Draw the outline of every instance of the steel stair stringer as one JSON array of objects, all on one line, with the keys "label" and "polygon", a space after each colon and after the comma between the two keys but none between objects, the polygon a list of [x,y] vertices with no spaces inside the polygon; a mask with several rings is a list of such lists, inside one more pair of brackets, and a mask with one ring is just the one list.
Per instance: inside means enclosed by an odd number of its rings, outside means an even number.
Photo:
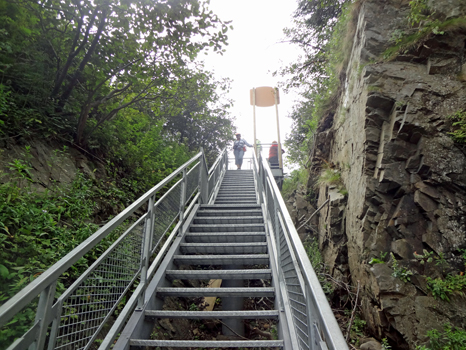
[{"label": "steel stair stringer", "polygon": [[169,286],[170,282],[164,278],[167,270],[174,268],[173,258],[175,254],[179,253],[181,243],[189,227],[193,220],[196,213],[199,208],[199,204],[196,204],[183,226],[181,233],[174,240],[171,247],[164,258],[147,287],[145,294],[144,303],[142,308],[136,308],[127,323],[113,349],[125,350],[130,349],[130,340],[135,338],[140,339],[148,339],[154,326],[153,322],[148,322],[145,317],[145,311],[150,310],[162,310],[163,302],[155,297],[157,287],[162,286]]}]

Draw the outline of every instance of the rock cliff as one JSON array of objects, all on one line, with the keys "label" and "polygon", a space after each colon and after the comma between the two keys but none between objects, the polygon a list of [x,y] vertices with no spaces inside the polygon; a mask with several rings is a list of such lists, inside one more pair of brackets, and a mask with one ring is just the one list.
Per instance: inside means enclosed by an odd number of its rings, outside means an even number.
[{"label": "rock cliff", "polygon": [[[388,337],[396,349],[413,349],[426,341],[426,332],[447,322],[466,328],[466,301],[461,295],[452,295],[449,302],[435,299],[429,290],[426,277],[434,278],[464,272],[465,267],[461,252],[466,246],[466,153],[464,148],[453,141],[449,135],[452,123],[448,116],[466,108],[466,58],[465,53],[466,31],[460,29],[432,36],[390,61],[380,60],[381,55],[393,42],[393,34],[408,29],[409,2],[398,0],[369,0],[361,3],[357,21],[354,42],[339,105],[335,113],[325,116],[318,130],[311,169],[317,174],[324,160],[341,174],[341,181],[346,190],[344,195],[333,186],[320,185],[318,206],[329,200],[320,213],[318,222],[320,247],[333,275],[348,279],[354,285],[360,282],[362,316],[371,332],[379,339]],[[466,15],[466,3],[462,0],[429,1],[437,18],[441,21]],[[413,272],[405,278],[394,277],[393,259],[397,260],[399,270]],[[369,264],[372,258],[380,259],[385,256],[385,263]],[[292,209],[302,217],[303,203]],[[425,252],[434,259],[426,259]]]}]

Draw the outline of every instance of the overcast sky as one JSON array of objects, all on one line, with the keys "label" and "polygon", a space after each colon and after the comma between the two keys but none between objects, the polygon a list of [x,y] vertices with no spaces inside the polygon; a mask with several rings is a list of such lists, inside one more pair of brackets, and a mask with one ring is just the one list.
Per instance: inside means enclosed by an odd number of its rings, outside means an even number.
[{"label": "overcast sky", "polygon": [[[229,97],[234,100],[233,114],[236,118],[236,125],[243,136],[249,143],[253,144],[253,108],[250,104],[249,92],[253,87],[268,86],[275,87],[281,79],[280,77],[273,78],[271,73],[287,63],[295,61],[298,55],[297,48],[285,43],[279,43],[284,39],[283,28],[291,26],[292,13],[296,10],[297,4],[296,0],[279,1],[275,0],[210,0],[210,7],[215,14],[224,21],[231,21],[234,29],[228,31],[228,45],[223,56],[216,54],[211,54],[205,57],[206,68],[215,72],[217,77],[228,77],[233,80],[232,87]],[[277,138],[276,116],[275,107],[256,107],[257,137],[262,143],[270,143]],[[287,95],[280,91],[279,117],[281,142],[284,142],[285,134],[290,132],[291,119],[287,117],[296,97],[292,94]]]}]

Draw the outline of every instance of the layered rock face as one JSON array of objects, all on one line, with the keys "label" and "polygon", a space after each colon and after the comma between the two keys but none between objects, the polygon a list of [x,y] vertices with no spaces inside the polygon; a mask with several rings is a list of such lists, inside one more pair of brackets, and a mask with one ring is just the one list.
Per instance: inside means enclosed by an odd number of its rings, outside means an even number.
[{"label": "layered rock face", "polygon": [[[348,193],[345,197],[326,185],[320,187],[319,206],[329,198],[329,204],[320,212],[319,227],[319,238],[326,262],[335,276],[346,276],[354,286],[359,281],[361,287],[363,316],[372,332],[379,338],[387,337],[400,349],[415,349],[416,345],[426,342],[426,332],[433,328],[441,329],[446,322],[466,328],[466,299],[453,295],[450,302],[436,300],[428,289],[426,276],[433,278],[464,272],[464,263],[460,250],[466,248],[466,154],[462,146],[454,143],[449,134],[452,122],[448,116],[466,108],[466,85],[462,73],[466,72],[465,57],[466,30],[433,36],[419,47],[401,55],[391,62],[373,63],[392,42],[393,32],[407,29],[408,1],[394,0],[373,0],[363,2],[360,8],[355,37],[342,98],[336,114],[329,117],[317,136],[315,164],[321,157],[341,172],[342,181]],[[462,0],[437,0],[431,4],[440,20],[466,15],[466,2]],[[400,267],[404,267],[413,273],[408,282],[394,276],[394,269],[388,261],[390,251]],[[419,258],[425,249],[434,258],[431,263]],[[371,259],[385,257],[385,264],[369,264]]]}]

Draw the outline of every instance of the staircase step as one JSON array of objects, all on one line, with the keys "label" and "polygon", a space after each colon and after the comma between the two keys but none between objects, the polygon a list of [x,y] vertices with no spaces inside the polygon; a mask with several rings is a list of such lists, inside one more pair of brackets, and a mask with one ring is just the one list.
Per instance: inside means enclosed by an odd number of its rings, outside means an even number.
[{"label": "staircase step", "polygon": [[249,242],[247,243],[181,243],[180,246],[181,252],[184,254],[263,254],[267,253],[267,242],[259,242],[255,243]]},{"label": "staircase step", "polygon": [[201,210],[207,209],[214,210],[220,210],[239,209],[243,210],[248,209],[254,208],[259,209],[261,208],[261,205],[257,204],[249,204],[244,206],[240,206],[235,204],[220,204],[222,205],[214,204],[201,204],[200,209]]},{"label": "staircase step", "polygon": [[175,296],[180,297],[250,297],[274,297],[275,293],[275,289],[273,287],[251,288],[244,287],[246,288],[157,288],[156,292],[159,297]]},{"label": "staircase step", "polygon": [[254,183],[254,178],[253,176],[249,177],[241,176],[235,177],[225,176],[223,179],[222,183],[229,182],[234,182],[236,181],[238,183]]},{"label": "staircase step", "polygon": [[243,270],[166,270],[166,277],[170,280],[178,279],[183,280],[195,279],[204,280],[217,279],[232,280],[263,279],[271,279],[271,269],[250,269],[246,270],[242,269]]},{"label": "staircase step", "polygon": [[249,182],[239,181],[223,181],[220,187],[221,188],[230,187],[234,187],[251,188],[255,188],[255,184],[254,181]]},{"label": "staircase step", "polygon": [[215,203],[220,204],[230,203],[245,204],[252,204],[258,202],[255,200],[233,200],[227,200],[219,199],[221,200],[216,200]]},{"label": "staircase step", "polygon": [[225,197],[217,198],[216,197],[216,201],[220,201],[222,202],[221,204],[235,203],[242,202],[249,202],[257,200],[255,196],[250,198],[249,197],[239,196],[223,196]]},{"label": "staircase step", "polygon": [[277,310],[255,311],[257,310],[231,311],[188,311],[146,310],[145,313],[146,318],[175,318],[198,319],[221,319],[225,318],[234,319],[276,319],[279,315],[279,311]]},{"label": "staircase step", "polygon": [[256,232],[265,231],[265,227],[263,223],[262,224],[256,223],[258,224],[223,224],[219,225],[203,224],[194,224],[190,225],[189,230],[191,232]]},{"label": "staircase step", "polygon": [[199,210],[196,215],[198,216],[207,217],[212,217],[233,216],[258,216],[262,215],[262,211],[259,209],[236,210],[212,210],[208,209],[210,210]]},{"label": "staircase step", "polygon": [[212,341],[186,340],[152,340],[134,339],[130,339],[129,344],[132,346],[163,347],[176,348],[249,348],[259,348],[270,349],[276,347],[283,348],[283,340],[263,340],[255,341],[257,340],[237,341],[220,341],[216,340]]},{"label": "staircase step", "polygon": [[194,224],[209,224],[213,225],[224,224],[259,224],[264,222],[263,217],[261,216],[248,216],[234,217],[230,216],[224,217],[217,216],[213,217],[200,217],[196,216],[194,219]]},{"label": "staircase step", "polygon": [[241,196],[235,195],[237,196],[221,196],[216,198],[216,201],[219,200],[227,203],[223,203],[221,204],[226,204],[230,202],[233,203],[235,203],[239,201],[241,202],[250,201],[254,201],[257,199],[256,196]]},{"label": "staircase step", "polygon": [[173,258],[175,264],[180,265],[269,265],[269,254],[252,254],[244,255],[240,255],[175,255]]},{"label": "staircase step", "polygon": [[256,196],[256,192],[254,191],[248,192],[244,191],[240,192],[229,192],[219,191],[217,195],[217,197],[228,197],[243,196],[241,197],[248,196]]},{"label": "staircase step", "polygon": [[213,232],[186,232],[185,238],[187,242],[208,243],[223,243],[246,242],[265,242],[266,240],[265,232],[225,232],[220,232],[217,231]]}]

